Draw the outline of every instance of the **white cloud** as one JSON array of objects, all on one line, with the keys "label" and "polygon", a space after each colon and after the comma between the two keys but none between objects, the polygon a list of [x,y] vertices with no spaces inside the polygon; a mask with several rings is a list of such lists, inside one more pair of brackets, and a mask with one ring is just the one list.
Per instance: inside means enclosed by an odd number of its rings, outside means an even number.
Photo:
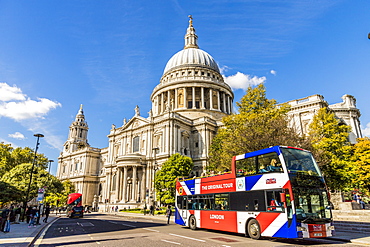
[{"label": "white cloud", "polygon": [[50,100],[45,98],[38,98],[37,101],[26,97],[26,95],[22,93],[21,89],[20,89],[15,86],[12,87],[5,83],[0,83],[0,117],[7,117],[19,121],[28,119],[39,118],[43,118],[50,110],[62,105],[61,104]]},{"label": "white cloud", "polygon": [[24,94],[22,93],[21,89],[15,86],[11,86],[6,83],[0,83],[0,101],[4,101],[5,102],[13,100],[16,100],[21,101],[26,100],[26,98]]},{"label": "white cloud", "polygon": [[21,140],[25,139],[25,137],[22,133],[18,132],[13,133],[15,134],[9,134],[8,136],[15,139]]},{"label": "white cloud", "polygon": [[266,77],[261,77],[253,76],[241,73],[242,72],[238,72],[234,75],[229,76],[225,77],[224,75],[224,79],[227,84],[230,85],[231,88],[235,90],[239,89],[248,90],[246,89],[250,86],[254,86],[265,82],[266,81]]},{"label": "white cloud", "polygon": [[370,122],[368,123],[367,123],[365,128],[362,127],[364,126],[361,126],[362,131],[362,135],[365,136],[366,136],[370,137]]},{"label": "white cloud", "polygon": [[220,68],[220,73],[223,74],[229,70],[231,68],[225,65],[221,67]]},{"label": "white cloud", "polygon": [[272,70],[269,72],[273,75],[276,75],[278,73],[274,70]]}]

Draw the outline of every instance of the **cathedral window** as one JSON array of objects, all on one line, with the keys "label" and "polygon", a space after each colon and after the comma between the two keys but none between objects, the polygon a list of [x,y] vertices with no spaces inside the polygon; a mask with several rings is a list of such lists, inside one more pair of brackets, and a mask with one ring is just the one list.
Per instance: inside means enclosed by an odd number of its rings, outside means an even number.
[{"label": "cathedral window", "polygon": [[205,75],[205,72],[202,71],[201,74],[202,76]]},{"label": "cathedral window", "polygon": [[139,140],[140,140],[139,136],[137,136],[133,138],[133,153],[138,152],[139,152]]}]

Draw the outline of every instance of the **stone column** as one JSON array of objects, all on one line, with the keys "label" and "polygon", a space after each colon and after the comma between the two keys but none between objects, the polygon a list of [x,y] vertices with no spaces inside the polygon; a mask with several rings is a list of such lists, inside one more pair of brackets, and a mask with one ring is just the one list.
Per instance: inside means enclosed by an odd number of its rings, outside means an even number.
[{"label": "stone column", "polygon": [[124,166],[124,172],[123,177],[124,175],[123,183],[123,187],[122,202],[124,202],[124,203],[128,200],[127,195],[127,176],[128,170],[127,166]]},{"label": "stone column", "polygon": [[187,102],[187,88],[185,87],[183,88],[184,94],[184,107],[182,108],[187,109],[187,105],[188,107]]},{"label": "stone column", "polygon": [[141,189],[141,202],[146,202],[146,167],[148,166],[142,166],[142,172]]},{"label": "stone column", "polygon": [[195,100],[195,87],[192,87],[192,108],[195,109],[196,109]]},{"label": "stone column", "polygon": [[223,99],[223,112],[226,113],[227,113],[226,106],[226,95],[223,91],[222,95]]},{"label": "stone column", "polygon": [[165,109],[164,100],[164,93],[162,93],[161,96],[161,113],[163,113]]},{"label": "stone column", "polygon": [[133,167],[133,171],[132,186],[132,192],[131,201],[135,201],[136,203],[136,188],[137,172],[137,165],[134,165]]},{"label": "stone column", "polygon": [[172,90],[168,90],[167,93],[167,102],[166,109],[168,104],[168,108],[171,112],[172,109],[171,108],[171,99],[170,101],[171,96],[171,92],[170,91]]},{"label": "stone column", "polygon": [[221,99],[220,95],[220,91],[218,89],[217,91],[217,96],[218,102],[217,106],[219,111],[221,111],[221,104],[220,99]]},{"label": "stone column", "polygon": [[213,110],[213,91],[210,87],[209,91],[210,99],[210,110]]},{"label": "stone column", "polygon": [[200,109],[205,109],[204,104],[204,87],[201,87],[201,105]]},{"label": "stone column", "polygon": [[178,88],[175,88],[175,92],[174,99],[175,97],[174,102],[175,100],[174,105],[174,110],[178,108]]},{"label": "stone column", "polygon": [[116,197],[118,201],[121,201],[122,199],[122,188],[121,184],[122,180],[122,169],[118,167],[117,168],[117,176],[118,178],[116,182],[117,189],[116,190],[117,195]]}]

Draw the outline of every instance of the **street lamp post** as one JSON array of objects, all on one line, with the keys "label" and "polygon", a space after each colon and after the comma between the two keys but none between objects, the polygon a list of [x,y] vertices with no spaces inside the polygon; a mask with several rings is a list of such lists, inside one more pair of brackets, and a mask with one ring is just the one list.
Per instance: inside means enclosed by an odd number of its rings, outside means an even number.
[{"label": "street lamp post", "polygon": [[49,162],[48,172],[50,175],[50,173],[52,162],[54,162],[54,160],[48,160]]},{"label": "street lamp post", "polygon": [[34,157],[31,169],[30,177],[28,185],[27,192],[23,203],[23,207],[22,222],[24,219],[24,217],[27,205],[29,195],[30,191],[31,183],[32,181],[33,171],[36,161],[37,157],[37,153],[38,147],[40,143],[39,144],[39,139],[45,135],[41,134],[34,134],[35,137],[37,137],[36,147],[35,150]]}]

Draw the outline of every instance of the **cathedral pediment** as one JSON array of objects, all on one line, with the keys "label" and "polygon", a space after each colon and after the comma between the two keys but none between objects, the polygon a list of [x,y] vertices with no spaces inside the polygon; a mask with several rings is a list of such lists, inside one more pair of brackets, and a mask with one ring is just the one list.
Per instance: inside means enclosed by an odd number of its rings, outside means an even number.
[{"label": "cathedral pediment", "polygon": [[122,130],[135,129],[141,127],[141,126],[149,124],[149,120],[140,116],[136,116],[131,119],[125,124],[122,126]]}]

